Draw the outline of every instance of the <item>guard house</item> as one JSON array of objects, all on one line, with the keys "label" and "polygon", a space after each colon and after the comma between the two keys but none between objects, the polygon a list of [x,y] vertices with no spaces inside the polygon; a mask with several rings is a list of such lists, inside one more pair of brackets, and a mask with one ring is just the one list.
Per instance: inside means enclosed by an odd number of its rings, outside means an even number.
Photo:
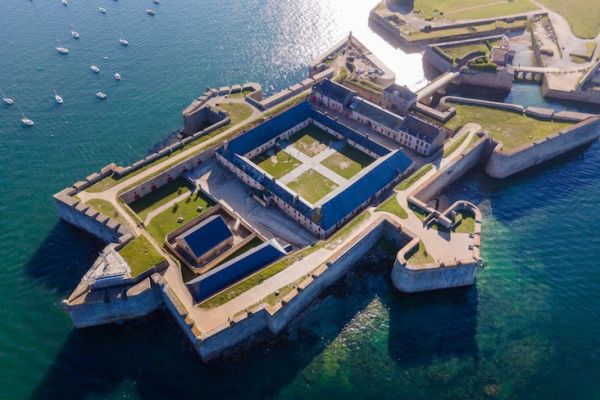
[{"label": "guard house", "polygon": [[220,254],[229,249],[233,244],[234,237],[228,226],[220,215],[214,215],[191,229],[185,232],[176,238],[176,245],[182,250],[198,265],[203,265]]},{"label": "guard house", "polygon": [[[313,101],[334,111],[338,112],[411,149],[424,156],[429,156],[442,146],[445,136],[442,128],[419,118],[411,114],[403,117],[360,97],[353,91],[344,86],[329,80],[325,80],[313,86]],[[412,97],[408,90],[402,92],[406,99],[406,107],[408,107]],[[416,103],[416,94],[413,99]]]},{"label": "guard house", "polygon": [[416,93],[412,91],[405,86],[394,84],[384,89],[382,97],[382,106],[395,112],[402,115],[406,115],[410,109],[416,105],[417,99]]}]

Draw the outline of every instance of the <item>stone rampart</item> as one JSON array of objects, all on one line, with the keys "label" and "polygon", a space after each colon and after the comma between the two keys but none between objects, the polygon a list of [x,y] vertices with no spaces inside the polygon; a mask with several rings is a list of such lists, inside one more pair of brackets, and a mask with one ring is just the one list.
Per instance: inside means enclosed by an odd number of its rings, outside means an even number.
[{"label": "stone rampart", "polygon": [[130,234],[130,229],[126,226],[111,218],[97,211],[90,206],[83,203],[74,196],[77,190],[68,188],[54,195],[54,199],[58,214],[61,219],[93,235],[107,243],[118,243],[124,235]]},{"label": "stone rampart", "polygon": [[149,314],[162,306],[163,300],[158,287],[152,281],[151,276],[136,285],[86,292],[83,298],[68,302],[64,299],[62,306],[71,317],[75,327],[82,328],[118,322],[138,318]]},{"label": "stone rampart", "polygon": [[497,90],[510,91],[514,81],[514,73],[506,69],[500,69],[495,72],[475,71],[465,67],[461,69],[460,78],[460,84],[463,85],[485,87]]},{"label": "stone rampart", "polygon": [[525,112],[525,108],[521,105],[483,100],[479,99],[459,97],[453,96],[447,96],[440,99],[440,104],[455,103],[467,105],[474,105],[481,106],[503,110],[517,113],[522,114]]},{"label": "stone rampart", "polygon": [[489,151],[489,140],[485,135],[472,147],[463,151],[459,157],[418,186],[412,194],[412,196],[425,203],[443,191],[446,187],[460,178],[465,173],[479,163],[487,158]]},{"label": "stone rampart", "polygon": [[504,178],[522,171],[526,169],[545,162],[579,147],[590,143],[596,140],[600,137],[600,117],[594,117],[585,120],[572,127],[565,129],[558,133],[543,139],[541,139],[510,152],[503,152],[501,145],[496,146],[490,157],[486,167],[486,173],[495,178]]}]

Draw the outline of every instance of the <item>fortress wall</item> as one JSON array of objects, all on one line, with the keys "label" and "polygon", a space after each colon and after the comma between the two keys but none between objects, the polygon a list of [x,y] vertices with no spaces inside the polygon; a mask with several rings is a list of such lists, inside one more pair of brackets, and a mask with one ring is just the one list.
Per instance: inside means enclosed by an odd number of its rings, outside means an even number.
[{"label": "fortress wall", "polygon": [[428,46],[425,51],[423,57],[423,62],[426,63],[440,73],[444,73],[452,69],[452,63],[447,60],[434,49]]},{"label": "fortress wall", "polygon": [[[76,328],[83,328],[101,325],[133,319],[145,316],[160,308],[163,303],[158,287],[151,285],[149,277],[146,281],[132,287],[126,287],[95,291],[97,292],[92,295],[95,299],[89,299],[89,294],[86,298],[84,302],[73,303],[67,304],[64,300],[62,306],[69,314]],[[126,297],[123,293],[127,293]]]},{"label": "fortress wall", "polygon": [[179,163],[149,180],[145,181],[121,194],[120,198],[127,204],[129,204],[137,199],[142,197],[154,191],[182,175],[184,173],[190,171],[202,163],[214,156],[215,151],[212,148],[205,151],[194,156],[189,159]]},{"label": "fortress wall", "polygon": [[595,117],[584,121],[572,127],[546,138],[524,146],[514,151],[506,153],[502,152],[501,145],[496,146],[490,157],[486,167],[486,173],[492,177],[497,178],[504,178],[522,171],[533,166],[540,164],[560,155],[596,140],[600,137],[600,117]]},{"label": "fortress wall", "polygon": [[77,199],[71,196],[73,189],[66,189],[54,195],[55,204],[59,218],[95,236],[105,242],[109,243],[113,242],[118,243],[124,235],[130,233],[129,228],[103,214],[98,212],[91,207],[82,203]]},{"label": "fortress wall", "polygon": [[452,288],[474,285],[475,281],[477,266],[477,262],[472,260],[470,262],[455,266],[441,267],[436,266],[429,268],[411,268],[401,264],[397,259],[392,271],[392,280],[396,288],[402,292],[411,293]]},{"label": "fortress wall", "polygon": [[546,77],[542,86],[542,90],[543,96],[548,98],[555,99],[571,101],[591,103],[592,104],[600,104],[600,91],[579,91],[581,90],[566,91],[550,88],[547,82]]},{"label": "fortress wall", "polygon": [[468,98],[452,96],[444,96],[440,101],[441,104],[445,104],[448,102],[452,102],[467,105],[475,105],[498,109],[522,114],[525,112],[525,108],[520,105],[509,103],[496,102],[484,100]]},{"label": "fortress wall", "polygon": [[514,74],[504,69],[493,72],[475,71],[467,69],[462,69],[460,75],[460,85],[466,85],[484,87],[506,91],[510,91],[512,87],[514,79]]},{"label": "fortress wall", "polygon": [[443,191],[446,187],[460,178],[465,173],[487,157],[489,153],[488,139],[485,135],[473,147],[462,152],[460,156],[454,161],[428,179],[415,190],[412,195],[425,203]]}]

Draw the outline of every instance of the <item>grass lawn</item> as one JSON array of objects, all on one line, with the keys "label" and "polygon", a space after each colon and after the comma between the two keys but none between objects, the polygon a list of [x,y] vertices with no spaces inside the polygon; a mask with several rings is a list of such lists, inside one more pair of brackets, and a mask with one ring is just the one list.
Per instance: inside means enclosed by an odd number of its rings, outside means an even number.
[{"label": "grass lawn", "polygon": [[253,111],[252,107],[247,104],[239,103],[222,103],[217,106],[226,111],[229,115],[231,119],[230,125],[234,125],[245,120],[251,116]]},{"label": "grass lawn", "polygon": [[189,193],[194,189],[184,178],[180,177],[137,200],[128,205],[139,216],[142,221],[144,221],[150,212],[174,199],[182,194]]},{"label": "grass lawn", "polygon": [[539,0],[540,3],[564,16],[569,23],[574,33],[579,37],[587,39],[591,39],[600,33],[600,8],[596,2],[591,2],[588,0]]},{"label": "grass lawn", "polygon": [[314,125],[309,125],[292,135],[289,140],[292,145],[297,149],[310,157],[313,157],[328,148],[330,143],[336,140],[336,138],[328,134],[328,133]]},{"label": "grass lawn", "polygon": [[413,265],[423,265],[428,264],[436,262],[428,253],[424,244],[421,240],[416,249],[409,255],[407,257],[408,264]]},{"label": "grass lawn", "polygon": [[429,214],[425,212],[421,209],[417,207],[411,206],[410,208],[411,210],[420,221],[424,221],[429,215]]},{"label": "grass lawn", "polygon": [[99,212],[115,220],[124,225],[126,225],[126,221],[119,213],[116,209],[113,204],[108,201],[100,199],[91,199],[86,204],[90,206]]},{"label": "grass lawn", "polygon": [[396,187],[397,190],[402,191],[407,189],[433,168],[433,164],[429,163],[422,166],[416,171],[411,175],[398,184]]},{"label": "grass lawn", "polygon": [[[194,192],[187,199],[177,203],[169,209],[164,211],[153,218],[147,226],[146,229],[158,243],[163,243],[165,236],[184,224],[195,218],[215,204],[211,200],[199,192]],[[183,222],[179,224],[178,220],[179,216],[183,218]],[[198,207],[202,207],[201,211],[198,211]]]},{"label": "grass lawn", "polygon": [[139,275],[165,260],[162,256],[151,244],[145,236],[138,236],[125,245],[119,252],[120,254],[128,264],[131,270],[131,276],[135,277]]},{"label": "grass lawn", "polygon": [[337,151],[332,155],[325,159],[322,163],[326,167],[341,176],[347,179],[350,179],[373,162],[373,158],[359,150],[346,144],[340,151]]},{"label": "grass lawn", "polygon": [[[488,53],[489,51],[488,46],[483,42],[479,42],[481,43],[477,43],[455,46],[441,47],[439,48],[443,53],[447,55],[450,60],[461,59],[471,53],[478,51]],[[498,43],[497,41],[493,41],[490,43],[492,46]]]},{"label": "grass lawn", "polygon": [[287,184],[290,189],[296,192],[306,200],[313,204],[327,195],[338,187],[338,185],[313,169],[311,169],[301,175],[295,180]]},{"label": "grass lawn", "polygon": [[570,123],[547,121],[540,120],[516,113],[484,107],[479,106],[465,105],[453,103],[457,111],[455,116],[445,124],[449,129],[456,130],[463,126],[469,122],[474,122],[480,124],[485,130],[489,131],[492,137],[503,144],[503,150],[512,150],[526,144],[558,132],[563,129],[573,125]]},{"label": "grass lawn", "polygon": [[[419,15],[423,18],[428,18],[458,20],[466,20],[490,18],[506,16],[523,13],[535,10],[539,8],[529,0],[424,0],[414,0],[414,12],[419,11]],[[396,0],[396,2],[401,4],[409,2],[406,0]]]},{"label": "grass lawn", "polygon": [[493,22],[481,25],[455,28],[442,29],[428,32],[416,31],[409,31],[407,38],[410,41],[414,41],[428,39],[433,39],[450,38],[474,33],[491,32],[499,28],[510,30],[524,30],[526,27],[526,21],[515,21],[510,23],[500,22]]},{"label": "grass lawn", "polygon": [[462,220],[460,224],[455,228],[454,232],[459,233],[468,233],[470,234],[475,232],[475,219],[474,215],[470,212],[464,211],[460,211],[458,214],[462,215]]},{"label": "grass lawn", "polygon": [[381,211],[388,212],[397,216],[402,219],[407,219],[408,215],[407,211],[399,204],[396,197],[396,193],[394,193],[392,197],[391,197],[378,207],[376,211]]},{"label": "grass lawn", "polygon": [[278,149],[274,154],[272,149],[256,156],[254,159],[250,160],[266,172],[278,179],[284,176],[302,164],[299,161],[284,151]]}]

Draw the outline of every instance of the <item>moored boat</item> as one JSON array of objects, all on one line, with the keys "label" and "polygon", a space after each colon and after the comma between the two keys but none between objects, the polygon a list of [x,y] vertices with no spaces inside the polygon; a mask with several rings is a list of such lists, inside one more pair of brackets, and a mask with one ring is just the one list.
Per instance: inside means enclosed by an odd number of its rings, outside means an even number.
[{"label": "moored boat", "polygon": [[120,81],[121,79],[121,77],[120,72],[119,74],[118,72],[114,74],[114,76],[115,80]]},{"label": "moored boat", "polygon": [[94,73],[99,73],[100,71],[99,67],[95,65],[91,65],[90,68]]},{"label": "moored boat", "polygon": [[107,98],[107,95],[105,93],[101,92],[97,92],[95,96],[102,100],[103,100]]},{"label": "moored boat", "polygon": [[69,50],[67,48],[63,47],[57,47],[56,50],[58,53],[63,54],[69,54]]}]

